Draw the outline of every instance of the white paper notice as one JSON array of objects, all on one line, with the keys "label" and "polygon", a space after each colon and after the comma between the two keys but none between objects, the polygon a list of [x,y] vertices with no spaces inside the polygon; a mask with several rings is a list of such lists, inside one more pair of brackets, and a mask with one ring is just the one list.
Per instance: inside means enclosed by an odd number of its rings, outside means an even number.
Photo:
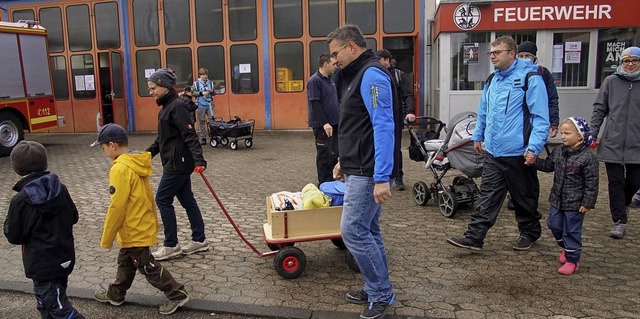
[{"label": "white paper notice", "polygon": [[568,64],[579,64],[580,62],[581,52],[577,51],[579,52],[565,52],[565,60],[564,62]]},{"label": "white paper notice", "polygon": [[146,69],[144,70],[145,78],[149,79],[148,78],[155,72],[155,69]]},{"label": "white paper notice", "polygon": [[581,51],[581,42],[566,42],[565,45],[565,51]]},{"label": "white paper notice", "polygon": [[239,73],[251,73],[251,64],[239,64]]},{"label": "white paper notice", "polygon": [[85,85],[85,89],[89,91],[94,90],[95,90],[95,84],[94,75],[85,75],[84,78]]},{"label": "white paper notice", "polygon": [[85,91],[85,83],[84,76],[82,75],[77,75],[73,78],[75,79],[75,83],[76,91]]},{"label": "white paper notice", "polygon": [[555,73],[560,73],[562,72],[563,62],[563,45],[559,44],[561,45],[555,45],[553,46],[552,65],[552,72]]}]

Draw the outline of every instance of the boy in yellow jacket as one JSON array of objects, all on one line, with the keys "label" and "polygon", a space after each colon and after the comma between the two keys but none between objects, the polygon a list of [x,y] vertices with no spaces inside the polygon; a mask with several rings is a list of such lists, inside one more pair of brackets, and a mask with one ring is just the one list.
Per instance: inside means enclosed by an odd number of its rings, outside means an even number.
[{"label": "boy in yellow jacket", "polygon": [[189,296],[183,285],[177,282],[172,276],[152,255],[149,246],[157,244],[158,223],[154,198],[149,179],[152,173],[151,154],[148,152],[128,153],[128,137],[125,129],[116,124],[107,124],[100,129],[97,141],[107,157],[114,161],[109,174],[110,183],[109,189],[111,200],[106,216],[100,247],[110,249],[116,236],[120,249],[117,260],[118,266],[115,282],[109,285],[108,290],[100,289],[94,293],[94,298],[98,301],[118,306],[124,303],[126,292],[131,286],[137,271],[144,275],[149,283],[163,292],[169,300],[159,308],[160,314],[171,314],[189,301]]}]

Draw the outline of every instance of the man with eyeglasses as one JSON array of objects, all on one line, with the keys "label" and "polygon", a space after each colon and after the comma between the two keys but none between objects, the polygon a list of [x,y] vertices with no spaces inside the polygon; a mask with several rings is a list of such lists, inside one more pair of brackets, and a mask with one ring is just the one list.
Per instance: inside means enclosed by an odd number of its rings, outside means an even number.
[{"label": "man with eyeglasses", "polygon": [[[511,246],[515,250],[527,250],[541,235],[540,214],[537,209],[539,192],[536,170],[532,165],[544,147],[549,131],[549,118],[548,99],[545,86],[536,66],[526,59],[516,59],[516,43],[511,37],[501,36],[491,43],[490,60],[495,69],[493,75],[485,85],[480,101],[477,124],[472,137],[475,153],[484,156],[482,179],[476,207],[464,236],[448,238],[448,242],[455,246],[475,250],[481,250],[488,230],[494,225],[508,191],[516,203],[515,214],[520,234],[518,240]],[[483,151],[482,142],[486,145]]]},{"label": "man with eyeglasses", "polygon": [[605,78],[593,105],[593,112],[590,123],[594,137],[598,136],[605,117],[607,121],[602,134],[601,141],[597,147],[597,157],[599,161],[604,162],[608,178],[609,204],[613,222],[613,227],[610,232],[610,237],[617,239],[623,238],[625,234],[629,207],[636,192],[640,187],[640,121],[637,120],[640,116],[640,47],[629,47],[622,51],[622,64],[616,68],[615,73]]},{"label": "man with eyeglasses", "polygon": [[344,25],[331,32],[327,38],[329,49],[341,71],[339,80],[341,91],[338,141],[340,158],[333,171],[334,178],[347,181],[341,223],[341,235],[346,247],[356,260],[364,280],[364,288],[348,292],[345,297],[347,302],[366,305],[359,318],[366,319],[382,319],[396,298],[389,277],[387,258],[380,223],[382,206],[391,196],[390,189],[394,174],[394,157],[397,152],[395,138],[397,125],[395,120],[402,121],[399,100],[394,98],[395,87],[388,70],[381,65],[371,50],[366,49],[366,40],[356,25]]}]

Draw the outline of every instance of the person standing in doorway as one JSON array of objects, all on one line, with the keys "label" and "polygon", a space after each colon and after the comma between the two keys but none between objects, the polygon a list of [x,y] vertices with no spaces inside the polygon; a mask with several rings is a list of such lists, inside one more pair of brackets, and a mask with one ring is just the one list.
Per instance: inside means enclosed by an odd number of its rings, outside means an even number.
[{"label": "person standing in doorway", "polygon": [[336,87],[333,81],[332,76],[336,70],[331,57],[327,54],[321,54],[318,60],[318,71],[311,76],[307,83],[308,109],[308,122],[314,133],[316,149],[316,165],[319,185],[325,182],[334,180],[333,175],[333,169],[338,160],[337,134],[338,114],[338,101]]},{"label": "person standing in doorway", "polygon": [[193,87],[194,89],[193,96],[196,97],[196,103],[198,107],[197,112],[201,139],[200,144],[204,145],[206,144],[207,130],[207,121],[212,122],[215,115],[215,107],[213,99],[215,95],[214,85],[208,78],[208,70],[205,68],[199,68],[198,72],[199,76],[198,80],[194,81]]},{"label": "person standing in doorway", "polygon": [[[549,129],[548,100],[543,80],[537,72],[537,67],[528,60],[516,58],[516,43],[511,37],[501,36],[491,43],[490,60],[495,69],[485,85],[480,101],[477,122],[472,138],[476,154],[484,155],[484,160],[480,190],[476,207],[464,236],[448,238],[448,242],[455,246],[475,250],[481,250],[488,230],[495,224],[499,212],[508,191],[512,195],[515,202],[515,213],[520,235],[518,239],[511,247],[515,250],[527,250],[541,235],[540,215],[538,208],[539,189],[535,167],[532,166],[545,145]],[[485,150],[481,145],[485,142]]]},{"label": "person standing in doorway", "polygon": [[613,227],[610,232],[610,237],[620,239],[624,237],[626,230],[629,207],[635,194],[640,187],[640,122],[636,119],[640,118],[640,47],[629,47],[622,51],[622,62],[613,74],[604,79],[593,106],[593,113],[591,119],[591,128],[596,138],[606,117],[607,121],[596,154],[599,161],[604,162],[608,179],[609,204],[613,222]]},{"label": "person standing in doorway", "polygon": [[396,298],[390,281],[385,247],[380,225],[382,206],[391,196],[390,188],[394,169],[394,157],[396,153],[395,132],[396,128],[394,114],[400,108],[399,101],[394,99],[394,85],[388,70],[380,64],[372,51],[366,49],[366,40],[356,25],[344,25],[330,33],[327,40],[330,51],[340,69],[341,96],[338,139],[340,154],[340,158],[334,169],[334,178],[347,181],[341,223],[341,234],[346,247],[356,260],[364,280],[364,287],[359,290],[347,292],[346,297],[347,302],[366,305],[359,318],[366,319],[382,319]]},{"label": "person standing in doorway", "polygon": [[[156,202],[163,222],[165,239],[162,247],[153,253],[155,260],[164,260],[184,254],[186,255],[208,250],[209,246],[205,234],[202,215],[191,188],[191,177],[192,172],[201,173],[206,169],[207,163],[204,159],[200,145],[187,109],[174,89],[176,78],[174,73],[166,69],[159,69],[148,78],[148,89],[161,109],[158,115],[158,135],[153,143],[147,150],[154,156],[160,154],[163,167],[163,173],[156,194]],[[176,215],[173,203],[175,197],[185,209],[190,223],[192,233],[191,237],[192,241],[183,248],[178,244]]]},{"label": "person standing in doorway", "polygon": [[[400,101],[402,106],[402,115],[401,119],[404,118],[409,122],[415,122],[414,107],[414,98],[412,86],[407,84],[406,81],[405,73],[391,65],[392,54],[388,50],[383,49],[376,52],[376,56],[381,64],[389,71],[392,76],[396,89],[394,92]],[[397,174],[394,179],[396,189],[401,190],[401,191],[406,189],[403,179],[403,163],[401,147],[402,134],[402,130],[404,127],[404,123],[402,120],[395,124],[400,126],[396,131],[396,143],[401,145],[397,148],[399,152],[396,156],[396,168]]]}]

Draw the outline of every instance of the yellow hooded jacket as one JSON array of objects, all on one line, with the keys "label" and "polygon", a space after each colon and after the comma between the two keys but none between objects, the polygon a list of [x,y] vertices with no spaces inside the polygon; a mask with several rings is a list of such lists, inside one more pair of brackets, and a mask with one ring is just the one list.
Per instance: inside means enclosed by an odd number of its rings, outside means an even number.
[{"label": "yellow hooded jacket", "polygon": [[157,244],[158,222],[155,203],[149,179],[152,173],[151,153],[147,152],[121,154],[114,161],[109,174],[110,185],[109,189],[111,200],[106,216],[100,246],[107,249],[112,247],[113,241],[116,235],[120,248],[145,247]]}]

